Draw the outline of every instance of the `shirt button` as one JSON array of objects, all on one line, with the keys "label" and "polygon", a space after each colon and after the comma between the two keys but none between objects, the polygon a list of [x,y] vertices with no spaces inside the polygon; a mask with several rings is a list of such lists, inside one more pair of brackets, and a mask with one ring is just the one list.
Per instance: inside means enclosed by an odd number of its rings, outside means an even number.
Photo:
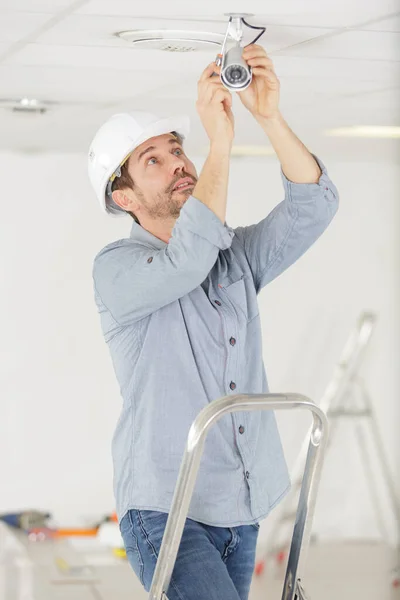
[{"label": "shirt button", "polygon": [[236,343],[236,341],[234,337],[231,337],[230,340],[229,339],[231,345],[234,346]]},{"label": "shirt button", "polygon": [[250,474],[247,470],[245,474],[247,480],[248,479],[249,479]]},{"label": "shirt button", "polygon": [[230,389],[233,390],[236,388],[236,384],[232,381],[230,383]]},{"label": "shirt button", "polygon": [[217,300],[215,300],[215,304],[218,304],[216,305],[221,306],[221,302]]},{"label": "shirt button", "polygon": [[244,428],[242,425],[239,427],[239,433],[242,434],[243,434],[245,429]]},{"label": "shirt button", "polygon": [[149,263],[151,263],[153,261],[153,257],[149,257],[147,261]]}]

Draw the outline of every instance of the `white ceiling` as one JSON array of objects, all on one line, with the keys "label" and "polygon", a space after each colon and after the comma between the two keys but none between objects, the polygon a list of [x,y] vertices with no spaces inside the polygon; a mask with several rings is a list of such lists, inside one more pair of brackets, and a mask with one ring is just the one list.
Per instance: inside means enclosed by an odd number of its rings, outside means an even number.
[{"label": "white ceiling", "polygon": [[[267,26],[266,32],[259,41],[273,60],[281,85],[281,110],[290,125],[306,143],[353,153],[388,147],[389,141],[342,140],[323,136],[326,129],[351,125],[399,125],[400,89],[400,21],[399,0],[273,0],[267,3],[261,0],[203,2],[200,10],[187,0],[154,1],[149,3],[130,0],[0,0],[0,99],[34,97],[40,100],[58,102],[44,115],[21,115],[0,107],[0,150],[33,151],[86,151],[96,128],[110,115],[121,110],[138,109],[150,110],[162,115],[185,113],[192,117],[192,131],[186,146],[194,152],[205,146],[207,139],[196,112],[197,81],[204,67],[215,58],[215,49],[188,53],[171,53],[154,50],[138,50],[113,35],[120,30],[153,28],[206,31],[225,34],[227,21],[224,12],[243,11],[256,15],[248,19],[251,24]],[[236,144],[265,144],[265,135],[235,97]],[[245,43],[249,42],[257,32],[247,29]]]}]

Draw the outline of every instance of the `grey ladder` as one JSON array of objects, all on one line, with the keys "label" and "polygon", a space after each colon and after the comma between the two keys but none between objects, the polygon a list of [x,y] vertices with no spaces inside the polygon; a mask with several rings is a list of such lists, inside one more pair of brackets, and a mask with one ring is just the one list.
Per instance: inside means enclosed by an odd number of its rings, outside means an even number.
[{"label": "grey ladder", "polygon": [[324,452],[326,445],[328,430],[328,422],[324,412],[306,397],[299,394],[238,394],[217,399],[206,406],[197,416],[190,429],[166,526],[149,594],[149,600],[168,600],[167,594],[195,484],[207,433],[213,424],[225,414],[239,411],[284,410],[305,409],[311,411],[313,419],[294,529],[282,595],[282,600],[308,600],[303,588],[301,577],[303,572],[309,540]]}]

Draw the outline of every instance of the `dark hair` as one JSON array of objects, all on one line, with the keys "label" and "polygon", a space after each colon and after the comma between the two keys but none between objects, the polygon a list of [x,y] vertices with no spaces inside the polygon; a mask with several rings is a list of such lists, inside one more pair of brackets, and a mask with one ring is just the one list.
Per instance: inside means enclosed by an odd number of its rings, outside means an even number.
[{"label": "dark hair", "polygon": [[[127,188],[134,189],[134,183],[130,174],[129,173],[128,168],[129,158],[121,168],[121,175],[115,178],[112,184],[111,191],[120,190]],[[177,138],[177,142],[182,146],[184,137],[175,131],[170,132]],[[136,223],[141,224],[135,214],[129,211],[123,211],[128,213],[136,222]],[[111,198],[110,203],[115,204]],[[122,211],[121,207],[119,207]]]}]

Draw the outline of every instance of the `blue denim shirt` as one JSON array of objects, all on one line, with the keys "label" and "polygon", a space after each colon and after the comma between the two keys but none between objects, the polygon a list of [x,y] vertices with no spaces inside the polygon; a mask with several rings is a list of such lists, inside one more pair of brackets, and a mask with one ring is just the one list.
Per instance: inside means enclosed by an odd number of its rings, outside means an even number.
[{"label": "blue denim shirt", "polygon": [[[116,509],[119,520],[132,508],[169,512],[190,426],[203,407],[215,399],[232,394],[269,393],[263,359],[258,292],[296,261],[321,236],[338,209],[338,193],[322,162],[315,157],[322,171],[318,183],[292,183],[280,169],[286,197],[258,224],[231,228],[203,203],[191,195],[184,204],[167,244],[134,222],[129,237],[107,245],[95,257],[93,267],[94,294],[104,336],[109,348],[123,403],[112,444]],[[188,517],[209,525],[227,527],[250,524],[262,520],[290,489],[290,480],[274,413],[269,410],[225,414],[211,429],[207,437]]]}]

